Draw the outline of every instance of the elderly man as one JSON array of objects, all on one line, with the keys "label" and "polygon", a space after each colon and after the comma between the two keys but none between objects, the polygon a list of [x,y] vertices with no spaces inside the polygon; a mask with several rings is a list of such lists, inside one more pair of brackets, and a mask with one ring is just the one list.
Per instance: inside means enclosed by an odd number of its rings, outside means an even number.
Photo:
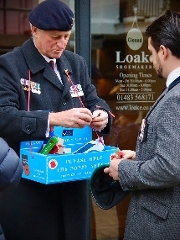
[{"label": "elderly man", "polygon": [[[109,133],[110,122],[109,108],[105,102],[97,96],[95,88],[90,81],[86,64],[83,58],[65,49],[69,39],[74,20],[74,15],[67,5],[60,1],[56,0],[45,0],[35,7],[32,11],[29,16],[30,25],[33,37],[26,41],[23,45],[0,57],[0,73],[1,77],[0,92],[0,126],[1,136],[5,138],[11,147],[19,153],[19,142],[25,140],[45,139],[48,135],[50,127],[57,126],[80,128],[88,125],[103,135]],[[1,206],[0,210],[1,220],[7,240],[85,240],[89,239],[90,233],[89,204],[89,198],[88,185],[87,181],[79,181],[62,184],[48,185],[41,184],[28,180],[22,179],[17,190],[10,194],[4,195],[1,200]],[[49,64],[49,62],[54,64],[54,70]]]}]

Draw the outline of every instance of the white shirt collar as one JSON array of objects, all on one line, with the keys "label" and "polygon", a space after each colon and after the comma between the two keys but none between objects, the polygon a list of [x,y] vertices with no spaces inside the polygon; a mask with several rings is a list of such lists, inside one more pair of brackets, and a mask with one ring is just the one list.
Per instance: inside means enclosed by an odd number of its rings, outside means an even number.
[{"label": "white shirt collar", "polygon": [[55,58],[51,59],[46,56],[41,54],[48,63],[51,61],[55,62],[54,63],[55,66],[56,63],[56,59]]},{"label": "white shirt collar", "polygon": [[166,83],[166,87],[170,87],[169,86],[174,80],[180,76],[180,67],[179,67],[175,69],[168,75]]}]

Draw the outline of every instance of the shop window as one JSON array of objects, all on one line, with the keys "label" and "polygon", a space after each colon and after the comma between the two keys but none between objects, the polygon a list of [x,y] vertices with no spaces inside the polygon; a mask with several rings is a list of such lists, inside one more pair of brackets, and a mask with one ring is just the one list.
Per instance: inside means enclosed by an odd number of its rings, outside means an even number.
[{"label": "shop window", "polygon": [[[100,77],[95,79],[94,83],[100,96],[106,100],[115,115],[111,136],[105,137],[105,143],[118,146],[121,149],[130,149],[134,151],[139,127],[142,120],[163,90],[165,84],[165,80],[159,79],[150,61],[150,54],[147,48],[147,40],[144,34],[145,28],[159,15],[167,10],[180,10],[179,1],[175,0],[98,0],[91,0],[91,22],[92,64],[98,69]],[[126,213],[129,197],[117,206],[107,211],[100,210],[94,204],[94,223],[93,239],[99,240],[102,239],[123,239],[124,227],[125,225]]]}]

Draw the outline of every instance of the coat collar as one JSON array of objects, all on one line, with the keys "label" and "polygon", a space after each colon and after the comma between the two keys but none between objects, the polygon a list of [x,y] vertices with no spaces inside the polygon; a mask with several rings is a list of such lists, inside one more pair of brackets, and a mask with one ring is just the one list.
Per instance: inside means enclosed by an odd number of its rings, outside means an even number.
[{"label": "coat collar", "polygon": [[[35,74],[43,70],[43,74],[44,78],[45,78],[57,87],[62,90],[64,94],[63,95],[67,93],[67,91],[69,91],[70,84],[68,81],[64,70],[67,69],[72,74],[72,70],[69,62],[64,53],[66,50],[63,52],[60,58],[56,60],[57,66],[60,73],[61,78],[64,85],[61,84],[57,76],[49,69],[49,65],[42,55],[39,53],[34,44],[32,38],[28,40],[22,45],[22,47],[23,55],[32,74]],[[33,61],[31,60],[34,59]]]},{"label": "coat collar", "polygon": [[146,116],[146,120],[148,117],[159,102],[166,94],[167,93],[174,87],[178,84],[180,83],[180,77],[179,77],[173,81],[169,86],[169,87],[164,90],[163,92],[158,98],[154,104],[151,109]]},{"label": "coat collar", "polygon": [[145,118],[146,120],[148,117],[156,106],[159,102],[165,95],[167,93],[168,89],[166,88],[163,92],[158,98],[153,105],[150,110],[147,114]]}]

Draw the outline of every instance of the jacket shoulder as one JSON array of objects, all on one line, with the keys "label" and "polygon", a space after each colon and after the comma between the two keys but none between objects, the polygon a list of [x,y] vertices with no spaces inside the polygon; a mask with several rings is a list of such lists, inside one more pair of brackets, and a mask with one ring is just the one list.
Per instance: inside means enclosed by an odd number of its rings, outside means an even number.
[{"label": "jacket shoulder", "polygon": [[1,137],[0,140],[0,144],[1,148],[0,157],[0,191],[13,189],[14,188],[17,186],[20,180],[22,172],[22,163],[21,163],[19,158],[15,151],[11,148],[9,146]]},{"label": "jacket shoulder", "polygon": [[14,57],[17,53],[17,55],[22,53],[20,51],[21,47],[19,46],[12,49],[12,50],[6,53],[1,55],[0,58],[1,59],[12,59],[12,57]]}]

